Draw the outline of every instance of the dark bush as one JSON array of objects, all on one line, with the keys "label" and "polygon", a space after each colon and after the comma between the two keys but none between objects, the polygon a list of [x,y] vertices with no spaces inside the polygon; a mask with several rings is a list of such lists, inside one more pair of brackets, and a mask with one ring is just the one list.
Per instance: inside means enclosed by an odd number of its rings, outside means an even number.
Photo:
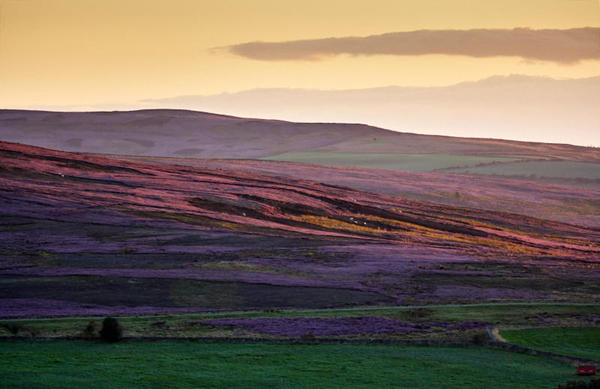
[{"label": "dark bush", "polygon": [[471,339],[472,343],[476,345],[482,345],[486,343],[489,339],[489,337],[486,332],[479,332],[475,334],[474,334]]},{"label": "dark bush", "polygon": [[25,327],[23,324],[13,323],[0,323],[0,327],[4,328],[9,331],[12,335],[19,336],[32,336],[34,337],[39,335],[40,333],[39,329]]},{"label": "dark bush", "polygon": [[153,327],[163,329],[168,329],[168,325],[167,325],[166,321],[157,321],[159,322],[154,322],[150,325]]},{"label": "dark bush", "polygon": [[100,331],[100,336],[103,341],[108,342],[118,342],[122,337],[122,329],[116,318],[108,317],[103,320],[102,327]]},{"label": "dark bush", "polygon": [[98,336],[98,323],[94,321],[90,321],[87,325],[83,331],[83,336],[87,338],[94,338]]},{"label": "dark bush", "polygon": [[316,337],[315,335],[311,333],[308,333],[301,336],[301,340],[307,342],[312,342],[316,341]]},{"label": "dark bush", "polygon": [[11,334],[16,335],[20,332],[21,332],[25,329],[23,325],[22,324],[10,323],[1,323],[0,326],[4,328],[10,332]]}]

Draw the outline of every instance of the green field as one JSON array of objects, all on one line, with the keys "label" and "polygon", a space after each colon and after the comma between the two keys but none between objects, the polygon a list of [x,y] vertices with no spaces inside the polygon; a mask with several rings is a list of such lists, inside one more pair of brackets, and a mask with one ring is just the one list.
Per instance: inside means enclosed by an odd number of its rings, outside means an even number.
[{"label": "green field", "polygon": [[501,336],[509,342],[531,348],[590,359],[600,360],[600,328],[536,328],[534,329],[512,330],[501,331]]},{"label": "green field", "polygon": [[58,342],[0,342],[0,386],[10,388],[160,388],[168,387],[185,388],[389,388],[522,388],[551,388],[573,377],[573,368],[566,364],[543,358],[484,348],[408,347],[381,345],[285,345],[263,344],[211,344],[167,342],[133,342],[113,344],[56,341]]},{"label": "green field", "polygon": [[361,167],[414,172],[428,172],[440,170],[445,173],[492,175],[519,177],[530,179],[539,179],[544,178],[553,182],[568,184],[586,185],[594,187],[594,181],[584,182],[574,182],[575,179],[600,180],[600,164],[587,162],[523,160],[525,158],[509,157],[493,157],[469,155],[439,154],[408,154],[374,153],[313,152],[290,152],[263,158],[268,160],[306,163],[333,166]]},{"label": "green field", "polygon": [[514,162],[483,166],[451,169],[446,172],[471,174],[494,175],[525,176],[531,176],[555,178],[564,178],[571,179],[575,178],[594,179],[600,179],[600,164],[583,162],[559,161],[529,161],[525,162]]},{"label": "green field", "polygon": [[435,154],[393,154],[359,153],[313,152],[290,152],[264,158],[270,160],[307,163],[324,165],[375,168],[393,170],[423,172],[454,167],[466,167],[475,166],[482,163],[501,162],[507,162],[519,160],[518,158],[502,157],[489,157],[465,155]]}]

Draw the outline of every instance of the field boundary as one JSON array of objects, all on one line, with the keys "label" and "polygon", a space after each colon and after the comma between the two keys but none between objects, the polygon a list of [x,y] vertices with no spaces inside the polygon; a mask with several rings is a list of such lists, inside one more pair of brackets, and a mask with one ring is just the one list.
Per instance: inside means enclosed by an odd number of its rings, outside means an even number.
[{"label": "field boundary", "polygon": [[[463,308],[484,307],[510,307],[525,306],[529,307],[542,306],[600,306],[600,302],[572,302],[550,301],[543,300],[538,302],[534,301],[508,301],[488,302],[437,304],[393,305],[357,306],[329,308],[273,308],[274,312],[283,313],[343,312],[362,311],[397,310],[428,308],[442,308],[459,307]],[[201,310],[185,312],[168,311],[156,313],[142,314],[138,315],[132,314],[116,314],[111,316],[118,318],[156,317],[172,315],[211,315],[215,316],[235,314],[260,313],[269,313],[268,310],[250,308],[239,310]],[[0,317],[0,321],[4,322],[15,321],[39,321],[62,320],[97,319],[106,317],[106,314],[83,314],[79,315],[34,316],[18,316]]]},{"label": "field boundary", "polygon": [[503,349],[524,354],[543,356],[568,363],[575,366],[582,364],[590,364],[600,368],[600,361],[591,359],[572,356],[534,349],[507,342],[501,337],[497,328],[493,327],[494,328],[487,328],[487,332],[489,339],[486,345],[495,348]]},{"label": "field boundary", "polygon": [[[435,347],[486,347],[535,356],[541,356],[564,362],[574,366],[582,364],[592,364],[600,369],[600,361],[591,359],[572,356],[534,349],[500,340],[494,334],[495,327],[486,328],[488,338],[480,341],[470,340],[418,339],[385,339],[371,338],[355,339],[333,338],[276,338],[254,337],[124,337],[120,342],[173,342],[218,343],[276,344],[287,345],[350,344],[359,345],[389,345]],[[79,336],[55,337],[15,336],[0,336],[0,342],[9,342],[28,341],[39,342],[62,341],[84,341],[101,342],[96,338],[90,338]]]},{"label": "field boundary", "polygon": [[[209,343],[262,343],[285,344],[304,344],[308,345],[325,344],[380,344],[416,346],[440,346],[457,347],[484,346],[486,343],[477,343],[472,341],[462,340],[422,339],[391,339],[369,338],[355,339],[333,338],[277,338],[255,337],[123,337],[121,342],[186,342]],[[97,338],[89,338],[81,336],[46,337],[32,336],[0,336],[0,342],[9,341],[29,341],[38,342],[51,341],[83,341],[102,342]]]}]

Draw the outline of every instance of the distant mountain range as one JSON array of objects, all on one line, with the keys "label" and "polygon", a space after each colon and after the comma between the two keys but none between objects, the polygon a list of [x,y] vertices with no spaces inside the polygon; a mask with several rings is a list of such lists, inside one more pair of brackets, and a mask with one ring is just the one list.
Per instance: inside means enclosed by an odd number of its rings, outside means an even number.
[{"label": "distant mountain range", "polygon": [[407,87],[395,86],[350,90],[323,90],[272,88],[211,95],[191,95],[107,104],[15,107],[39,110],[64,111],[102,111],[152,109],[182,109],[225,114],[243,117],[256,117],[297,122],[362,123],[396,131],[455,136],[478,137],[571,144],[600,147],[600,116],[597,111],[600,104],[600,76],[588,78],[563,80],[519,75],[493,77],[481,80],[440,87]]},{"label": "distant mountain range", "polygon": [[310,121],[348,123],[363,123],[398,131],[473,137],[487,137],[600,146],[600,77],[580,79],[562,80],[540,77],[514,75],[510,76],[497,76],[474,82],[467,82],[445,87],[402,87],[394,86],[368,89],[329,91],[298,89],[257,89],[237,93],[202,96],[184,96],[144,101],[154,107],[191,109],[236,115],[306,122]]}]

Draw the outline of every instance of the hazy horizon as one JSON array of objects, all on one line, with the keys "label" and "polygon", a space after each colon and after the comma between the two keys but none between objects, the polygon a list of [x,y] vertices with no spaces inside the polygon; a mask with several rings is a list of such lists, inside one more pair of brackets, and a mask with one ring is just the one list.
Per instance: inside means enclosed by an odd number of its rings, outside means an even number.
[{"label": "hazy horizon", "polygon": [[189,95],[143,100],[129,103],[113,104],[58,106],[34,106],[16,107],[23,109],[74,112],[107,111],[124,111],[144,109],[183,109],[250,118],[280,120],[298,122],[362,123],[394,131],[432,135],[503,139],[600,147],[600,118],[597,114],[597,108],[600,104],[600,76],[581,79],[558,79],[517,75],[495,76],[473,82],[466,82],[440,87],[410,87],[394,86],[340,90],[327,90],[292,88],[258,88],[239,92],[210,95]]},{"label": "hazy horizon", "polygon": [[[83,2],[75,0],[0,0],[0,109],[115,110],[150,108],[184,108],[239,116],[307,122],[321,121],[363,123],[398,131],[443,135],[553,142],[600,146],[600,120],[595,111],[600,94],[595,84],[571,86],[565,79],[594,81],[600,74],[600,3],[596,0],[542,0],[491,2],[473,2],[469,0],[376,0],[367,6],[362,1],[292,1],[281,4],[266,0],[251,2],[130,0],[124,1]],[[511,81],[515,74],[530,81],[508,86],[514,96],[499,86],[487,86],[490,77]],[[467,96],[470,82],[481,95]],[[562,85],[558,88],[541,85],[551,79]],[[412,102],[406,90],[420,90]]]}]

